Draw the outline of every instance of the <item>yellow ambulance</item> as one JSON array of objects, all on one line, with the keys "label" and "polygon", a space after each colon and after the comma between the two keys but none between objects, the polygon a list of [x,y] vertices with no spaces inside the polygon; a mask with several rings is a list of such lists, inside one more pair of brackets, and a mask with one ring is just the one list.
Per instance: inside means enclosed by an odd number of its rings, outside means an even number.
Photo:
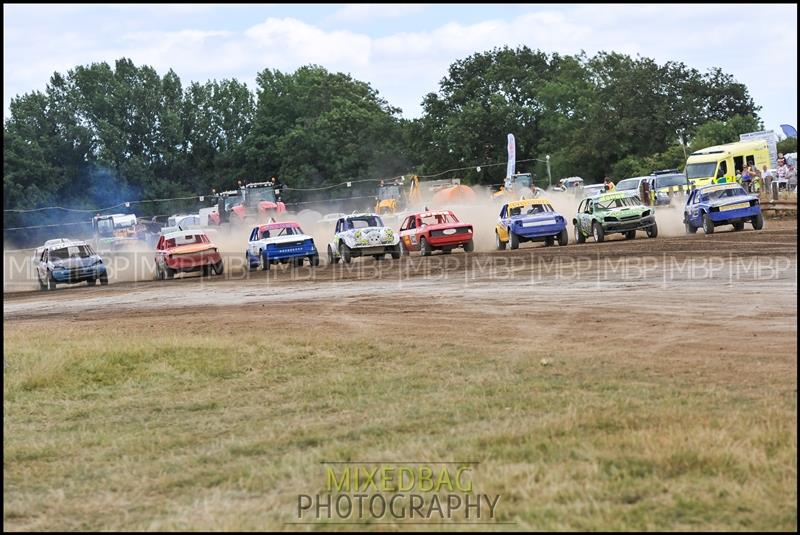
[{"label": "yellow ambulance", "polygon": [[733,182],[737,174],[749,163],[753,163],[757,169],[761,170],[764,165],[771,167],[769,150],[767,142],[763,140],[743,141],[709,147],[693,152],[688,158],[686,164],[686,174],[691,184],[697,187],[708,185],[714,183]]}]

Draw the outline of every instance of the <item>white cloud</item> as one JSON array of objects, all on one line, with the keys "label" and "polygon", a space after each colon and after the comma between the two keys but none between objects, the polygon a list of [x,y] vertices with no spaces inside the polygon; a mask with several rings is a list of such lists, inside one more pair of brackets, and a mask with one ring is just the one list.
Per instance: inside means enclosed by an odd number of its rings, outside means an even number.
[{"label": "white cloud", "polygon": [[[272,17],[251,23],[247,28],[233,29],[222,24],[210,30],[183,29],[170,32],[148,23],[148,17],[136,18],[136,9],[130,8],[131,18],[110,17],[87,32],[57,21],[48,25],[35,17],[14,18],[19,24],[4,23],[4,86],[6,109],[11,95],[42,88],[54,70],[64,71],[75,65],[126,57],[156,67],[162,74],[172,67],[184,82],[235,77],[250,82],[264,67],[290,71],[310,62],[347,73],[371,83],[392,104],[402,108],[407,117],[419,116],[422,96],[434,90],[452,62],[493,47],[522,45],[567,55],[584,50],[591,55],[601,50],[653,57],[657,62],[680,61],[701,71],[717,65],[747,85],[757,103],[765,107],[762,114],[770,128],[781,122],[796,122],[796,95],[797,61],[795,35],[792,31],[769,31],[777,20],[796,20],[796,5],[753,7],[732,5],[608,6],[583,5],[568,7],[532,6],[528,12],[515,17],[493,17],[471,24],[458,23],[455,10],[452,20],[427,31],[384,31],[375,37],[366,31],[326,29],[292,17]],[[351,21],[408,14],[424,6],[380,6],[361,5],[344,7],[334,15]]]}]

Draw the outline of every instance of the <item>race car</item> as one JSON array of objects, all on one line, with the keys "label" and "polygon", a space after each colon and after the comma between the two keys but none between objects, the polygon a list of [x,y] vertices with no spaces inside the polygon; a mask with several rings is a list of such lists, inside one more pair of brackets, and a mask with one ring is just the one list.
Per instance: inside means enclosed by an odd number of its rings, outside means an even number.
[{"label": "race car", "polygon": [[610,192],[586,198],[579,204],[578,212],[573,219],[576,240],[579,244],[584,243],[588,236],[593,236],[596,242],[603,242],[606,235],[616,233],[623,233],[627,239],[635,239],[637,230],[644,230],[649,238],[655,238],[658,234],[658,229],[653,209],[642,204],[636,192]]},{"label": "race car", "polygon": [[716,226],[731,224],[736,231],[743,230],[746,222],[750,222],[755,230],[762,230],[764,222],[759,202],[758,196],[749,194],[738,184],[732,183],[701,187],[691,192],[687,197],[684,209],[684,221],[686,232],[693,235],[702,226],[706,235],[714,232]]},{"label": "race car", "polygon": [[40,290],[55,290],[57,284],[86,282],[92,287],[99,280],[102,285],[108,285],[108,274],[107,269],[102,259],[92,248],[89,244],[83,241],[64,239],[47,240],[44,245],[36,250],[33,261]]},{"label": "race car", "polygon": [[495,231],[496,237],[496,246],[498,250],[504,250],[507,244],[513,249],[517,249],[520,243],[530,241],[544,241],[546,246],[551,246],[558,240],[559,245],[568,245],[568,234],[566,228],[566,219],[553,208],[549,200],[542,198],[535,198],[515,201],[504,204],[500,212]]},{"label": "race car", "polygon": [[304,234],[299,224],[295,222],[272,222],[253,227],[249,239],[246,255],[247,264],[250,270],[258,266],[263,270],[269,270],[272,263],[291,263],[295,266],[302,266],[306,257],[312,266],[319,266],[319,256],[313,238],[308,235]]},{"label": "race car", "polygon": [[371,213],[351,214],[340,218],[336,224],[334,240],[327,245],[328,263],[337,263],[340,259],[347,264],[355,257],[371,255],[377,260],[382,259],[387,254],[391,254],[392,258],[396,259],[400,258],[402,252],[398,233],[385,226],[379,215]]},{"label": "race car", "polygon": [[176,273],[201,271],[204,277],[213,273],[218,275],[223,273],[224,268],[223,261],[216,245],[212,243],[206,233],[198,230],[187,230],[168,233],[161,236],[157,242],[155,255],[156,277],[161,280],[173,278]]},{"label": "race car", "polygon": [[428,256],[435,250],[441,250],[444,254],[448,254],[455,248],[463,248],[465,252],[472,252],[474,248],[472,225],[460,222],[453,211],[449,210],[415,212],[407,216],[400,227],[400,245],[404,253],[412,251],[420,251],[422,256]]}]

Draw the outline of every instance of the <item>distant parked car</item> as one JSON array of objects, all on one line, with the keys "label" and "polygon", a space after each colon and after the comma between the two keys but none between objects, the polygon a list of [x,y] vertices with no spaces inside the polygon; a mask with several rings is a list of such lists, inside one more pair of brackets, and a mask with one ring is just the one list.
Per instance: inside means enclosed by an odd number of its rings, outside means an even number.
[{"label": "distant parked car", "polygon": [[45,242],[44,246],[37,249],[33,259],[40,290],[55,290],[58,284],[72,284],[86,281],[91,287],[99,280],[102,285],[108,285],[108,274],[107,269],[101,258],[87,242],[77,240],[58,239]]},{"label": "distant parked car", "polygon": [[582,190],[582,194],[583,198],[592,197],[606,192],[605,184],[601,183],[602,184],[593,184],[585,186]]},{"label": "distant parked car", "polygon": [[156,266],[156,275],[158,279],[172,279],[176,273],[201,271],[204,276],[215,274],[222,274],[224,268],[223,261],[217,247],[209,238],[205,232],[194,230],[172,232],[161,236],[156,246],[155,262]]}]

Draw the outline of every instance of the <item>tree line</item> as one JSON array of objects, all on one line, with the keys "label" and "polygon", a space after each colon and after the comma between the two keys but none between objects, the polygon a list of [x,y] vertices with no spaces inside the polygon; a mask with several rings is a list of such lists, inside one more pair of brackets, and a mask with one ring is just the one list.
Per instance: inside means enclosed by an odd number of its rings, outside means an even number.
[{"label": "tree line", "polygon": [[[759,110],[745,86],[718,68],[702,73],[677,61],[660,64],[651,59],[615,53],[564,55],[521,47],[480,52],[451,64],[437,91],[423,97],[421,118],[407,120],[368,83],[312,64],[288,73],[268,68],[258,73],[254,90],[234,78],[184,84],[172,69],[161,77],[152,67],[123,58],[111,65],[102,62],[54,73],[45,89],[14,97],[4,127],[4,210],[55,205],[74,207],[108,206],[122,200],[177,197],[233,188],[238,180],[265,180],[274,176],[293,188],[318,188],[348,180],[355,181],[410,173],[424,174],[506,159],[506,134],[515,133],[518,159],[533,158],[543,161],[518,166],[546,178],[543,160],[550,154],[553,178],[578,175],[593,183],[608,174],[618,179],[684,163],[684,150],[736,140],[740,132],[760,129]],[[502,181],[505,170],[500,166],[454,173],[467,183],[492,184]],[[6,226],[42,218],[5,213]],[[301,193],[288,191],[288,201],[299,200]]]}]

